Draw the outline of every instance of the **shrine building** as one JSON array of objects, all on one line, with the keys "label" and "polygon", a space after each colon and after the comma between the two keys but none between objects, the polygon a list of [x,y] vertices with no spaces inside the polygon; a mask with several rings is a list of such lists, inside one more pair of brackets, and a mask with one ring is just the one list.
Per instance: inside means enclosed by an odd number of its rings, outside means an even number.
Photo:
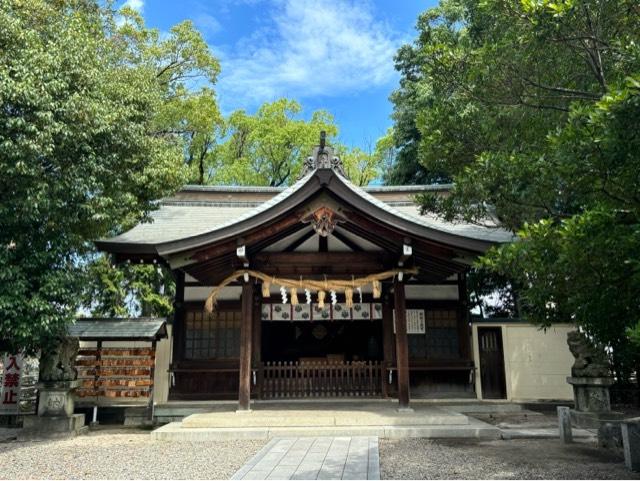
[{"label": "shrine building", "polygon": [[[397,398],[400,407],[408,407],[411,398],[517,398],[515,380],[525,364],[517,365],[523,347],[545,355],[531,326],[519,344],[505,338],[510,325],[498,322],[472,324],[468,310],[467,273],[475,259],[496,244],[513,241],[513,234],[496,226],[448,222],[421,212],[414,196],[426,192],[448,196],[449,185],[357,187],[350,182],[332,148],[321,141],[304,165],[298,180],[291,187],[188,186],[162,201],[151,222],[141,223],[123,234],[95,242],[100,250],[112,254],[116,262],[153,263],[168,265],[176,279],[175,312],[169,327],[166,354],[155,362],[157,402],[193,400],[237,400],[239,409],[248,409],[252,400],[335,398]],[[525,397],[572,398],[564,378],[572,360],[568,350],[549,372],[534,373],[548,389],[528,384]],[[564,332],[552,339],[554,346],[564,343]]]}]

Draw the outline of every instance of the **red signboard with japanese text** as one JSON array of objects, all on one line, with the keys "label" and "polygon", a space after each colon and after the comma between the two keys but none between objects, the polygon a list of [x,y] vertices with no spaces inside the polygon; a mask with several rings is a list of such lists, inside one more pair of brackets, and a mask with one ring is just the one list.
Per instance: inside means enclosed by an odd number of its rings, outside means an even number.
[{"label": "red signboard with japanese text", "polygon": [[24,364],[22,355],[18,354],[10,354],[3,357],[3,364],[0,388],[0,414],[19,414],[20,391],[22,382]]}]

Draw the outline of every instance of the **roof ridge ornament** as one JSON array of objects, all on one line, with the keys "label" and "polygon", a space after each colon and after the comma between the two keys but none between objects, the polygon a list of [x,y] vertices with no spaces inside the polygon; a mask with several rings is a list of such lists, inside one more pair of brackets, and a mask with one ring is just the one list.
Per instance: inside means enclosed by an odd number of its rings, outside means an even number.
[{"label": "roof ridge ornament", "polygon": [[339,157],[335,155],[333,147],[326,144],[326,131],[320,131],[320,141],[319,145],[315,146],[310,157],[307,158],[304,162],[298,180],[316,170],[333,170],[346,179],[349,179],[344,169],[343,163]]}]

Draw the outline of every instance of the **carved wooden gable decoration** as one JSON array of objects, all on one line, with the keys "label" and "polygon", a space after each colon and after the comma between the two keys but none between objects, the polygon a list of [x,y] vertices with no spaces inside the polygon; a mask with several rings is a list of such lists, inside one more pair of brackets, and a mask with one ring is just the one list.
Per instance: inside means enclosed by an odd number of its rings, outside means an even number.
[{"label": "carved wooden gable decoration", "polygon": [[347,220],[328,207],[322,206],[314,211],[313,213],[308,216],[301,219],[303,223],[310,223],[316,233],[323,237],[326,237],[332,233],[338,223],[341,223]]}]

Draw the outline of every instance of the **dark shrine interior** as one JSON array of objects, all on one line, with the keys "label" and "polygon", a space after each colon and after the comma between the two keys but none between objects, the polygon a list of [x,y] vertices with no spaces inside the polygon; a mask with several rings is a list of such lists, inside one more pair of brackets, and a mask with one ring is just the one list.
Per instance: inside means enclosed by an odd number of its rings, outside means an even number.
[{"label": "dark shrine interior", "polygon": [[382,320],[375,320],[320,321],[312,322],[287,322],[275,321],[262,323],[262,359],[267,362],[282,361],[297,361],[307,358],[324,358],[328,356],[337,361],[377,361],[383,359],[382,331]]}]

